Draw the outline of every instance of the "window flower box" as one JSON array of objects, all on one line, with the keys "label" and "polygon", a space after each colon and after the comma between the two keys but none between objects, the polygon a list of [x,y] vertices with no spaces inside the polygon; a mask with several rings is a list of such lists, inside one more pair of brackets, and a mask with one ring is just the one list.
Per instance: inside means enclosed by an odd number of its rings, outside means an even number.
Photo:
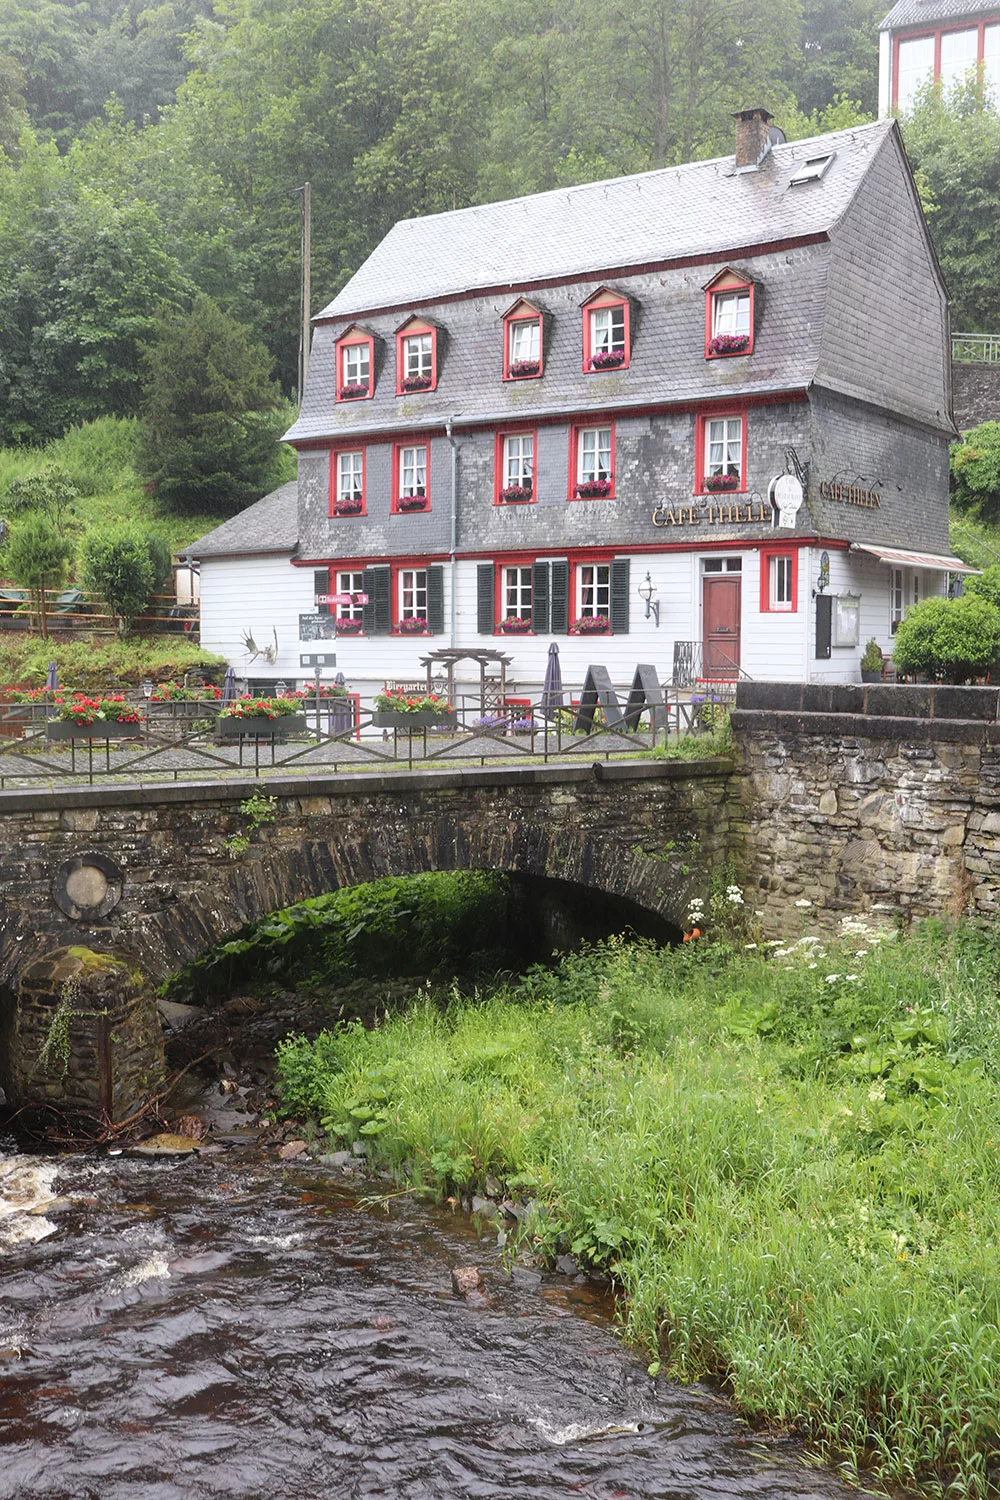
[{"label": "window flower box", "polygon": [[737,491],[740,487],[740,476],[732,473],[717,473],[704,476],[703,486],[706,491],[714,493],[718,492]]},{"label": "window flower box", "polygon": [[499,498],[502,503],[509,504],[530,502],[533,497],[532,484],[511,484],[500,490]]},{"label": "window flower box", "polygon": [[539,360],[531,359],[524,359],[510,362],[507,371],[508,378],[512,379],[533,377],[538,375],[541,367]]},{"label": "window flower box", "polygon": [[421,616],[411,616],[400,619],[398,626],[400,633],[411,635],[429,633],[426,618]]},{"label": "window flower box", "polygon": [[352,382],[346,383],[340,387],[338,393],[341,400],[357,399],[368,396],[369,388],[367,382]]},{"label": "window flower box", "polygon": [[600,351],[591,357],[589,363],[592,370],[616,369],[625,363],[625,350],[606,350]]},{"label": "window flower box", "polygon": [[414,512],[426,510],[428,504],[426,495],[417,494],[401,496],[397,502],[397,510],[401,512]]},{"label": "window flower box", "polygon": [[406,376],[401,380],[400,385],[402,392],[407,393],[419,392],[429,389],[432,383],[432,376],[428,375],[416,375]]},{"label": "window flower box", "polygon": [[582,481],[575,486],[575,493],[578,498],[596,498],[609,496],[612,491],[612,479],[591,479]]},{"label": "window flower box", "polygon": [[531,617],[508,616],[500,621],[497,627],[498,631],[505,634],[528,634],[533,630]]},{"label": "window flower box", "polygon": [[363,506],[363,498],[359,495],[350,495],[337,500],[335,506],[335,514],[339,516],[347,516],[360,514]]},{"label": "window flower box", "polygon": [[582,635],[593,635],[610,633],[610,621],[607,616],[599,615],[586,615],[579,618],[572,627],[571,633]]},{"label": "window flower box", "polygon": [[359,619],[338,619],[335,628],[337,636],[346,635],[361,636],[363,629],[363,621]]},{"label": "window flower box", "polygon": [[708,353],[714,355],[734,355],[746,352],[750,347],[750,334],[719,334],[712,338],[708,346]]}]

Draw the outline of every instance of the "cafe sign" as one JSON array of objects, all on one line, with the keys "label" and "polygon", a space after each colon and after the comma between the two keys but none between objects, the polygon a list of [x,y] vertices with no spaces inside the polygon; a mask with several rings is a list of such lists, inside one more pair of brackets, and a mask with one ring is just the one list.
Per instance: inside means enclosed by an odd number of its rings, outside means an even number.
[{"label": "cafe sign", "polygon": [[839,503],[873,509],[880,508],[881,502],[880,492],[853,485],[844,484],[837,481],[825,481],[820,482],[819,491],[821,498]]},{"label": "cafe sign", "polygon": [[668,507],[663,505],[658,506],[653,510],[651,519],[654,527],[673,527],[715,525],[726,526],[741,524],[771,525],[773,513],[769,502],[759,499],[743,502],[713,502]]}]

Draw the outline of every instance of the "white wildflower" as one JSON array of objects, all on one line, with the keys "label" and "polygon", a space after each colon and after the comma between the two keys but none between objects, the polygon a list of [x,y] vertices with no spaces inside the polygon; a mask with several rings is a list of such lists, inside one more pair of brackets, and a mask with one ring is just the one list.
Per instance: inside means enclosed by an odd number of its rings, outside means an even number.
[{"label": "white wildflower", "polygon": [[869,949],[863,948],[856,951],[855,956],[861,958],[867,956]]},{"label": "white wildflower", "polygon": [[857,982],[860,976],[856,974],[847,973],[845,976],[846,981],[851,982]]},{"label": "white wildflower", "polygon": [[731,885],[727,887],[726,894],[727,899],[732,905],[744,905],[744,898],[741,889],[735,885]]},{"label": "white wildflower", "polygon": [[795,901],[795,907],[802,909],[810,908],[813,904],[810,899],[802,898]]},{"label": "white wildflower", "polygon": [[839,981],[840,975],[836,973],[825,975],[825,981],[829,984],[835,983]]},{"label": "white wildflower", "polygon": [[814,970],[818,968],[818,963],[814,962],[810,962],[807,967],[811,970]]},{"label": "white wildflower", "polygon": [[885,1099],[885,1087],[883,1083],[876,1083],[868,1090],[868,1100],[874,1103],[883,1102]]}]

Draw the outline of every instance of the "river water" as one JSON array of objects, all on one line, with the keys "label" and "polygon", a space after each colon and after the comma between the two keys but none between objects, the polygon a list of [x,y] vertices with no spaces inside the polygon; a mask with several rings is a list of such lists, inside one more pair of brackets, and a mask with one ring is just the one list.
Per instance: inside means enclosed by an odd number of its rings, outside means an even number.
[{"label": "river water", "polygon": [[[743,1427],[716,1393],[653,1380],[613,1333],[613,1309],[601,1289],[566,1278],[503,1269],[492,1228],[403,1196],[375,1203],[316,1166],[279,1165],[235,1154],[172,1159],[0,1157],[0,1498],[6,1500],[323,1500],[589,1497],[593,1500],[701,1500],[705,1497],[753,1497],[757,1500],[833,1500],[856,1492],[806,1466],[793,1443],[767,1444]],[[469,1306],[451,1292],[451,1269],[478,1265],[487,1287],[484,1306]]]}]

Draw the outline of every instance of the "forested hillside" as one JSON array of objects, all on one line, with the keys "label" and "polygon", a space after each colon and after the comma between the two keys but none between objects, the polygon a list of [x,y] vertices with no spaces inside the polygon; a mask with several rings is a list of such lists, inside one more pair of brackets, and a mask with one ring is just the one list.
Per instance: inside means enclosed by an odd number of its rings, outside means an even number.
[{"label": "forested hillside", "polygon": [[[733,108],[766,103],[791,138],[869,117],[875,111],[877,28],[886,0],[774,0],[765,8],[745,0],[217,0],[173,0],[147,9],[137,0],[0,0],[0,381],[0,443],[40,442],[103,413],[130,415],[140,407],[141,347],[151,336],[159,305],[189,310],[197,294],[208,295],[269,349],[285,394],[294,394],[300,318],[300,186],[308,179],[313,187],[313,310],[334,294],[395,219],[730,151]],[[956,177],[954,153],[942,164],[933,130],[921,148],[922,183],[949,257],[968,271],[968,251],[945,189]],[[973,173],[999,172],[995,116],[979,130]],[[962,305],[955,321],[966,329],[994,322],[993,309]],[[973,250],[980,263],[998,253],[982,241]]]}]

